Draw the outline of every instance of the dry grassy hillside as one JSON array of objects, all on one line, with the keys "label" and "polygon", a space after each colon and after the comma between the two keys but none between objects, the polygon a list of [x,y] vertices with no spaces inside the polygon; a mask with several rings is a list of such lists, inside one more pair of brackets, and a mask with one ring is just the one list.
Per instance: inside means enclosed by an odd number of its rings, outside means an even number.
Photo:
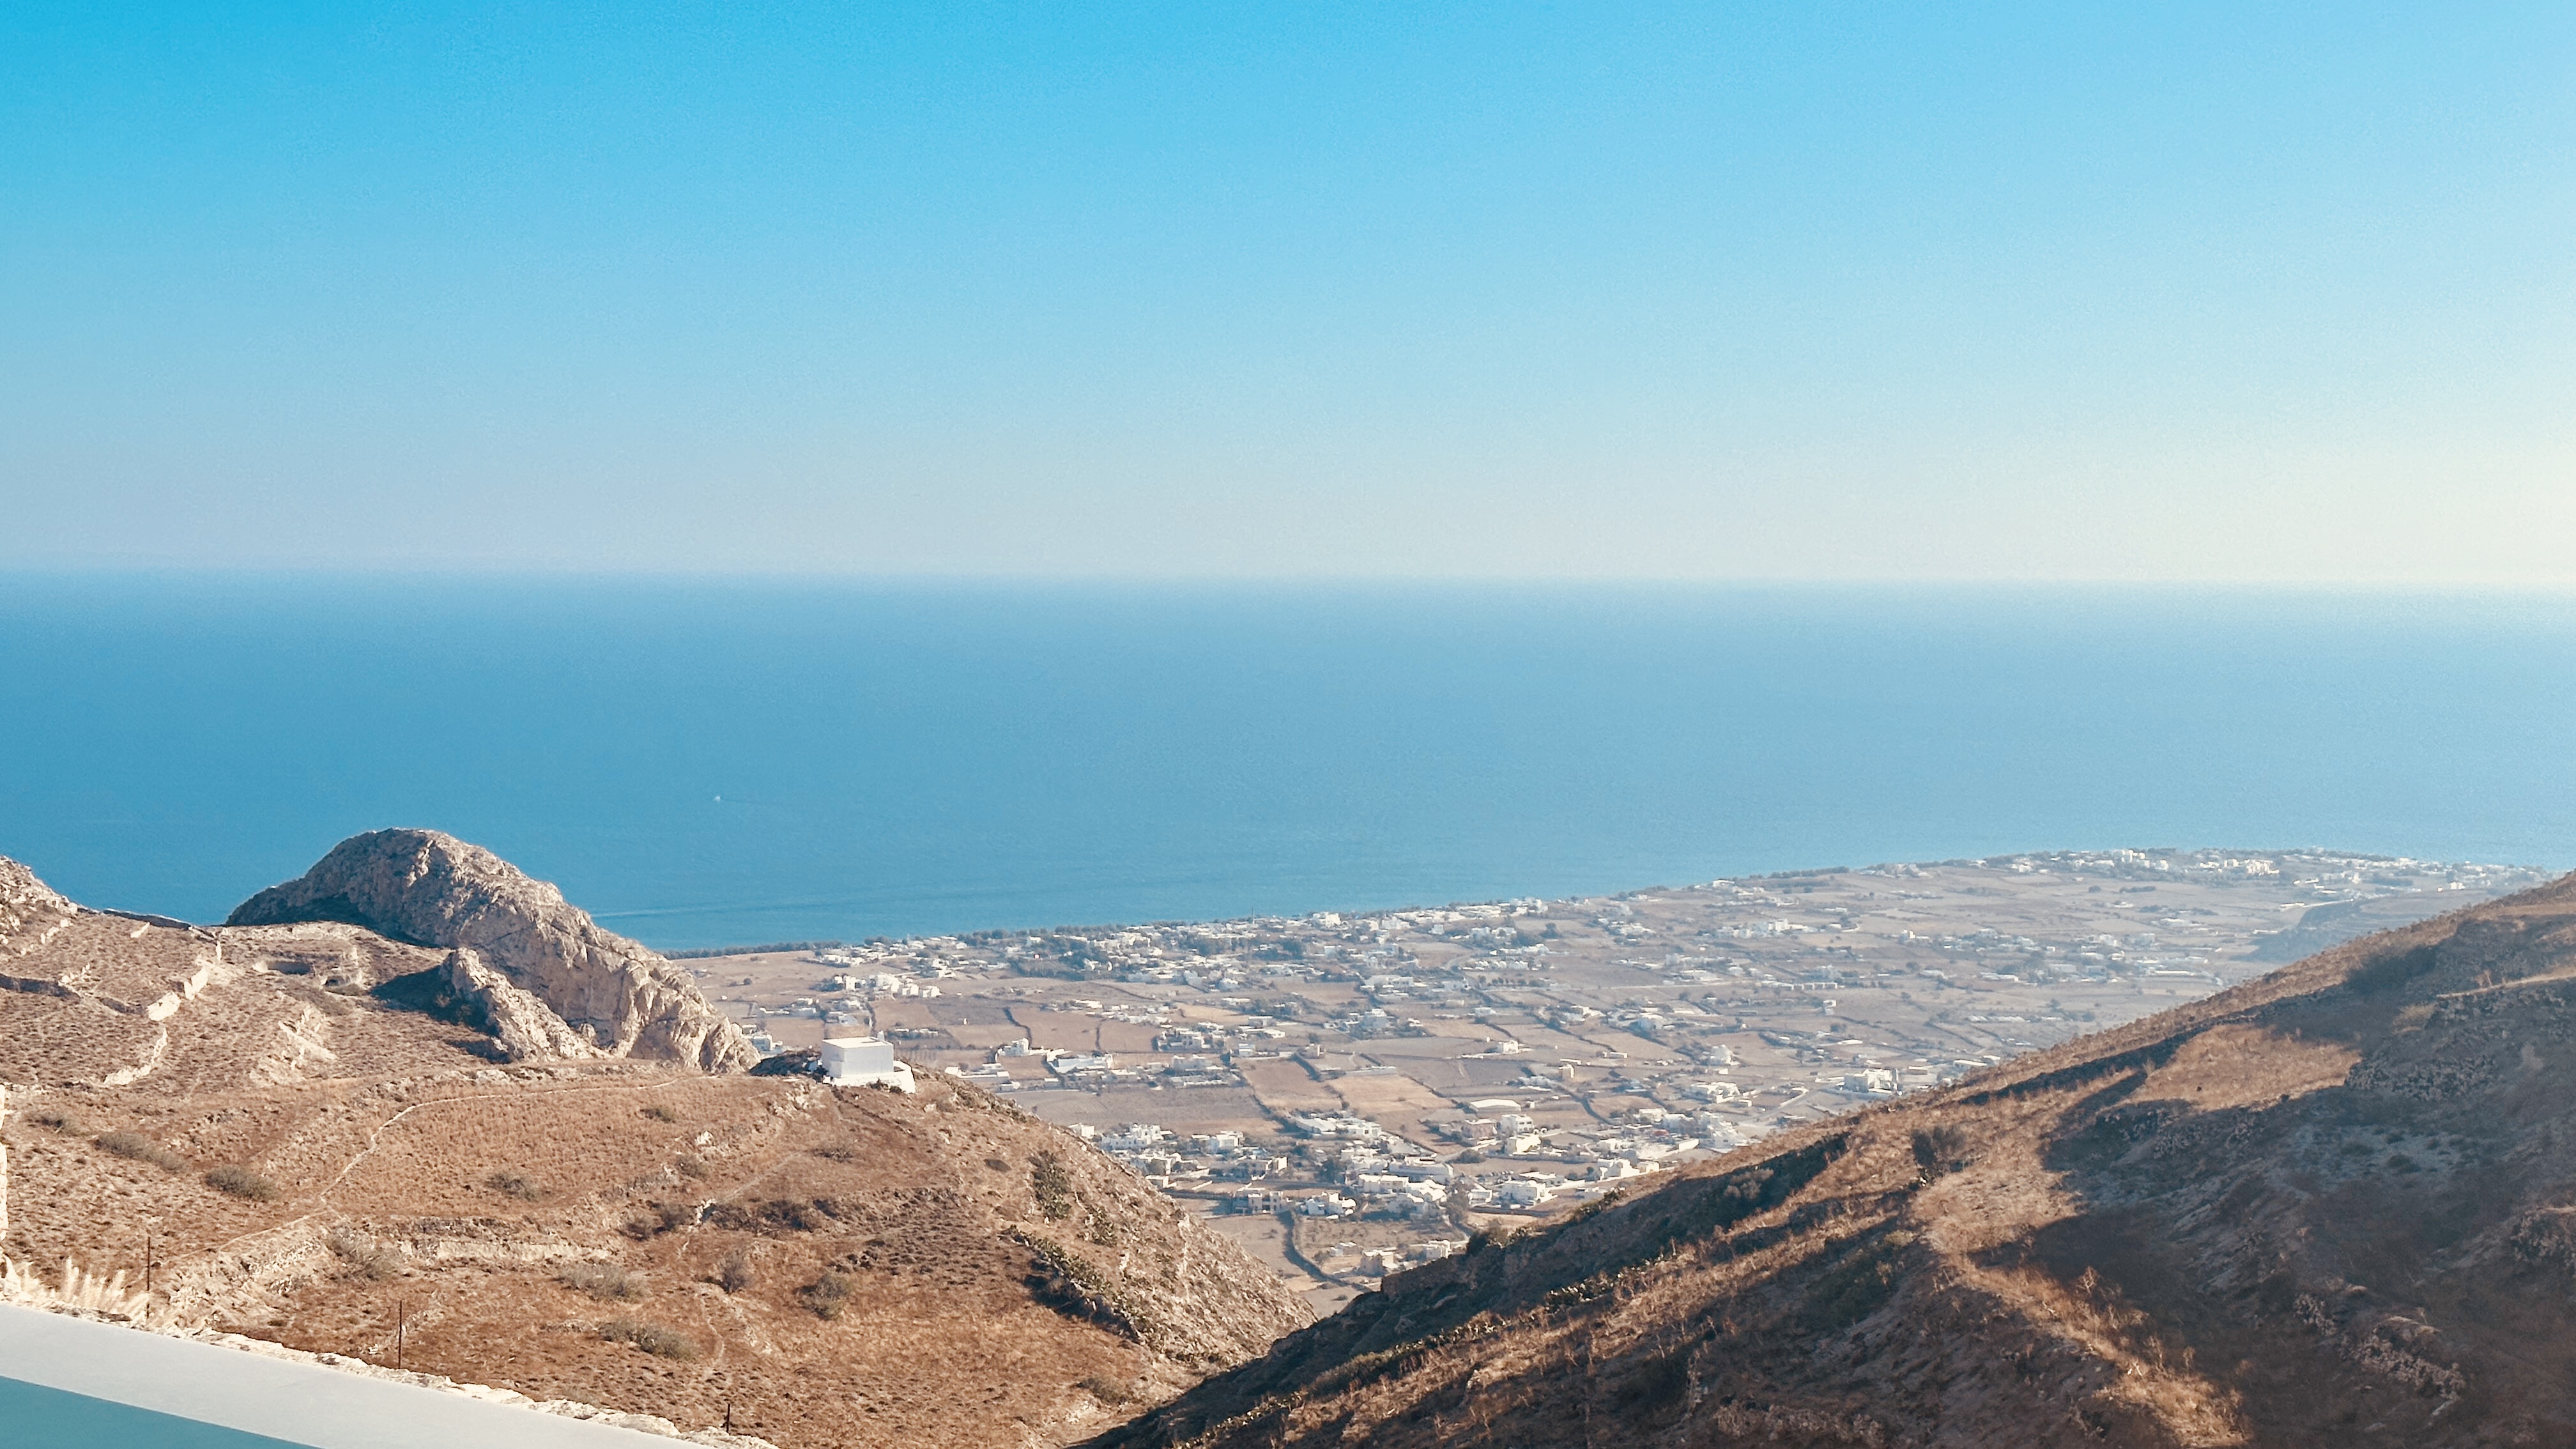
[{"label": "dry grassy hillside", "polygon": [[1080,1141],[969,1088],[933,1076],[918,1096],[632,1060],[499,1064],[490,1037],[419,1008],[417,984],[445,955],[336,922],[205,929],[79,911],[18,872],[0,876],[0,1079],[12,1084],[7,1256],[52,1275],[63,1262],[152,1282],[152,1324],[223,1327],[292,1345],[706,1426],[724,1423],[783,1445],[1047,1445],[1078,1437],[1254,1353],[1306,1316],[1273,1276]]},{"label": "dry grassy hillside", "polygon": [[1095,1443],[1494,1445],[2576,1445],[2576,877],[2543,889],[2344,946],[2185,1009],[2019,1060],[1955,1088],[1782,1137],[1550,1228],[1426,1266]]}]

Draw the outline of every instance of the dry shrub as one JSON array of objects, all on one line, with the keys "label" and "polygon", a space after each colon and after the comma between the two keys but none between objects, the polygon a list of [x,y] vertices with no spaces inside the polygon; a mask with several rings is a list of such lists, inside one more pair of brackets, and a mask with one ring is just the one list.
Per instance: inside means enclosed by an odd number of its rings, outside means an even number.
[{"label": "dry shrub", "polygon": [[685,1176],[694,1180],[703,1180],[711,1174],[711,1166],[701,1157],[693,1153],[680,1155],[675,1162],[676,1170]]},{"label": "dry shrub", "polygon": [[1944,1124],[1911,1133],[1911,1148],[1922,1180],[1927,1181],[1947,1173],[1961,1170],[1965,1165],[1966,1137],[1957,1126]]},{"label": "dry shrub", "polygon": [[376,1282],[386,1281],[399,1276],[404,1268],[400,1255],[363,1235],[344,1228],[334,1228],[326,1238],[326,1244],[331,1252],[346,1263],[345,1276]]},{"label": "dry shrub", "polygon": [[853,1162],[859,1160],[861,1154],[854,1145],[846,1143],[823,1144],[809,1149],[810,1155],[829,1160],[839,1162]]},{"label": "dry shrub", "polygon": [[642,1214],[626,1222],[620,1230],[637,1241],[647,1241],[663,1233],[697,1224],[701,1216],[697,1208],[686,1203],[657,1200],[643,1205]]},{"label": "dry shrub", "polygon": [[656,1121],[664,1123],[678,1123],[681,1119],[681,1115],[677,1109],[667,1104],[655,1103],[642,1109],[643,1115]]},{"label": "dry shrub", "polygon": [[163,1143],[133,1132],[113,1131],[93,1139],[99,1148],[115,1155],[152,1164],[174,1172],[188,1171],[193,1166],[186,1157]]},{"label": "dry shrub", "polygon": [[484,1180],[487,1187],[523,1201],[532,1202],[540,1200],[545,1194],[545,1190],[535,1179],[515,1169],[504,1168],[491,1171]]},{"label": "dry shrub", "polygon": [[848,1210],[846,1205],[834,1199],[782,1199],[756,1199],[708,1204],[701,1220],[708,1225],[735,1231],[752,1231],[773,1234],[782,1231],[816,1232],[828,1228]]},{"label": "dry shrub", "polygon": [[821,1199],[802,1201],[779,1199],[763,1205],[762,1212],[765,1220],[802,1232],[820,1231],[830,1226],[838,1215],[832,1201]]},{"label": "dry shrub", "polygon": [[617,1318],[601,1324],[599,1330],[603,1338],[613,1342],[628,1344],[654,1355],[679,1361],[695,1360],[700,1354],[699,1345],[678,1330],[663,1324],[627,1318]]},{"label": "dry shrub", "polygon": [[62,1135],[81,1135],[86,1129],[80,1120],[61,1107],[42,1106],[29,1109],[22,1114],[24,1120],[33,1125],[43,1127]]},{"label": "dry shrub", "polygon": [[716,1282],[728,1294],[739,1293],[752,1286],[756,1280],[754,1271],[748,1252],[738,1247],[722,1261],[716,1275]]},{"label": "dry shrub", "polygon": [[1103,1376],[1094,1376],[1085,1379],[1077,1386],[1086,1391],[1106,1407],[1115,1408],[1126,1404],[1133,1396],[1125,1386]]},{"label": "dry shrub", "polygon": [[247,1167],[235,1164],[223,1164],[204,1173],[204,1180],[208,1185],[228,1194],[248,1200],[262,1202],[274,1201],[282,1196],[282,1190],[277,1183]]},{"label": "dry shrub", "polygon": [[820,1318],[831,1320],[840,1316],[857,1287],[857,1280],[848,1274],[827,1270],[814,1282],[799,1290],[798,1298]]},{"label": "dry shrub", "polygon": [[1815,1332],[1836,1333],[1876,1311],[1896,1291],[1903,1275],[1903,1253],[1915,1240],[1914,1232],[1894,1229],[1872,1240],[1860,1240],[1809,1287],[1805,1325]]},{"label": "dry shrub", "polygon": [[579,1262],[568,1266],[560,1276],[562,1283],[597,1298],[632,1301],[643,1299],[647,1291],[644,1277],[617,1264],[598,1262]]},{"label": "dry shrub", "polygon": [[1061,1221],[1071,1216],[1075,1205],[1072,1179],[1062,1161],[1052,1151],[1041,1151],[1032,1158],[1031,1187],[1036,1206],[1046,1218]]}]

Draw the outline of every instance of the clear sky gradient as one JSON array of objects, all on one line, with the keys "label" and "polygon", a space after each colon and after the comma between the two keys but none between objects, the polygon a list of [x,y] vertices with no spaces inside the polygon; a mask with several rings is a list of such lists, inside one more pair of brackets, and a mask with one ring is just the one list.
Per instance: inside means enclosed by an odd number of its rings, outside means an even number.
[{"label": "clear sky gradient", "polygon": [[458,7],[8,5],[0,23],[0,564],[1004,574],[2243,580],[2576,585],[2576,6],[2280,5],[669,5]]}]

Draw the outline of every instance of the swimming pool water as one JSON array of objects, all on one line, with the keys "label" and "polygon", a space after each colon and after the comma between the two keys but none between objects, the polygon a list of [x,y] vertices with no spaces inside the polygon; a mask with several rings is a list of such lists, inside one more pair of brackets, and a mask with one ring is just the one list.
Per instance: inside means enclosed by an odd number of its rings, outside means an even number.
[{"label": "swimming pool water", "polygon": [[0,1378],[0,1449],[273,1449],[300,1449],[289,1442],[7,1378]]}]

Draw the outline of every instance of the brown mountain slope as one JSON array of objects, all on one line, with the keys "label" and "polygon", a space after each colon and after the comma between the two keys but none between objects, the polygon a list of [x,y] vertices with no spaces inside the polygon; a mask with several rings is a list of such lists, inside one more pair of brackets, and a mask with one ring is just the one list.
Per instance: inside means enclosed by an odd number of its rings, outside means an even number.
[{"label": "brown mountain slope", "polygon": [[1954,1088],[1779,1138],[1553,1227],[1418,1269],[1095,1444],[2305,1445],[2576,1445],[2576,876],[2546,888],[2338,948],[2199,1004],[2013,1062]]},{"label": "brown mountain slope", "polygon": [[393,940],[344,921],[202,929],[83,911],[0,860],[0,1081],[10,1085],[4,1255],[51,1282],[65,1263],[152,1283],[151,1325],[222,1328],[339,1354],[704,1426],[725,1422],[783,1445],[1041,1445],[1071,1440],[1255,1352],[1307,1316],[1274,1276],[1078,1139],[950,1079],[927,1077],[918,1096],[625,1058],[498,1064],[499,1043],[477,1027],[403,1005],[455,953]]}]

